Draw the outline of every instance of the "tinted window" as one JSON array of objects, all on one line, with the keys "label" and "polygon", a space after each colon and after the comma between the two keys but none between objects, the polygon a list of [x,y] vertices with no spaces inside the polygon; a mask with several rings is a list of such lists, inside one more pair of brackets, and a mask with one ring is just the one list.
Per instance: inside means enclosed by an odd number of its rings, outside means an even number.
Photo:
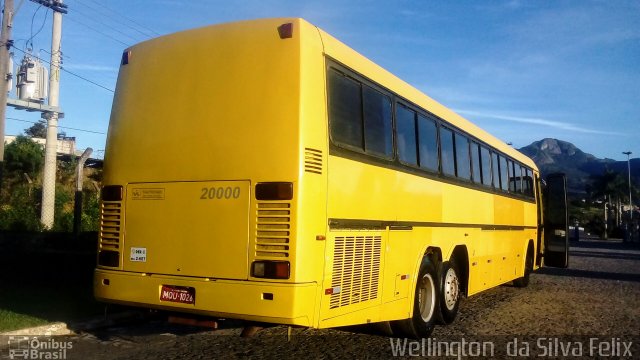
[{"label": "tinted window", "polygon": [[401,162],[413,165],[417,165],[415,117],[415,112],[412,111],[404,106],[398,105],[396,113],[396,119],[398,150],[398,156]]},{"label": "tinted window", "polygon": [[480,152],[482,167],[481,165],[482,179],[482,184],[488,186],[492,186],[491,163],[491,159],[489,149],[482,146]]},{"label": "tinted window", "polygon": [[500,169],[501,189],[505,191],[509,190],[508,189],[509,171],[509,169],[506,157],[500,156]]},{"label": "tinted window", "polygon": [[389,158],[392,156],[392,137],[391,108],[391,102],[389,98],[381,93],[367,86],[363,86],[363,97],[365,140],[365,152]]},{"label": "tinted window", "polygon": [[481,183],[481,172],[480,167],[481,169],[480,156],[480,148],[477,143],[471,142],[471,152],[472,174],[472,180],[477,183]]},{"label": "tinted window", "polygon": [[533,183],[532,172],[529,168],[525,168],[525,173],[523,181],[523,187],[525,195],[532,196],[533,196]]},{"label": "tinted window", "polygon": [[453,132],[450,130],[445,128],[441,128],[440,132],[441,146],[441,156],[442,172],[446,175],[455,176],[455,162],[454,151]]},{"label": "tinted window", "polygon": [[523,191],[522,186],[523,174],[523,170],[522,166],[516,163],[514,163],[515,178],[516,180],[515,188],[517,193],[522,193]]},{"label": "tinted window", "polygon": [[331,126],[331,135],[334,142],[341,144],[359,148],[361,149],[363,145],[362,113],[360,87],[359,83],[333,70],[329,72],[329,108],[330,106],[329,118]]},{"label": "tinted window", "polygon": [[515,188],[516,182],[514,175],[515,174],[514,169],[514,164],[511,160],[507,159],[508,172],[509,176],[509,191],[511,192],[515,192]]},{"label": "tinted window", "polygon": [[469,153],[469,142],[468,138],[460,134],[455,133],[456,159],[456,168],[458,177],[466,180],[470,180],[471,178],[470,162]]},{"label": "tinted window", "polygon": [[493,184],[495,188],[500,188],[500,173],[499,166],[500,168],[499,161],[499,156],[495,153],[491,153],[492,159],[493,179]]},{"label": "tinted window", "polygon": [[434,120],[425,117],[421,115],[418,115],[418,127],[419,149],[419,153],[420,167],[435,171],[438,171],[438,156],[437,133],[437,126]]}]

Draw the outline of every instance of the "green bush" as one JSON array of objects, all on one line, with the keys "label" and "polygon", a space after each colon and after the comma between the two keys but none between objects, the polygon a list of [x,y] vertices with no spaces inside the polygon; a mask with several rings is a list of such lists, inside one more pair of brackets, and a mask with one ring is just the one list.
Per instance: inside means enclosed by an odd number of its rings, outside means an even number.
[{"label": "green bush", "polygon": [[0,208],[0,230],[11,231],[41,231],[42,227],[39,219],[40,215],[40,206],[36,194],[39,195],[38,189],[31,189],[30,185],[22,185],[14,185],[12,191],[9,193],[8,198]]}]

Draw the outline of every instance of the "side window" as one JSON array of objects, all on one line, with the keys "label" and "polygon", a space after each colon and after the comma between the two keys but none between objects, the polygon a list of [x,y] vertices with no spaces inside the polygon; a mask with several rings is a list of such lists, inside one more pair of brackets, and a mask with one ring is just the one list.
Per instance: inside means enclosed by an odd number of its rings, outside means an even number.
[{"label": "side window", "polygon": [[489,149],[483,146],[481,146],[480,150],[482,166],[481,165],[482,177],[482,184],[486,186],[492,186],[493,182],[492,183],[491,164],[491,155]]},{"label": "side window", "polygon": [[492,159],[493,179],[493,184],[496,189],[500,189],[501,187],[500,181],[501,179],[499,166],[500,168],[499,159],[499,155],[495,153],[491,152]]},{"label": "side window", "polygon": [[509,159],[507,159],[507,163],[509,176],[509,191],[511,192],[515,192],[516,190],[516,180],[513,161]]},{"label": "side window", "polygon": [[434,120],[418,114],[418,128],[419,150],[419,157],[420,167],[426,169],[438,172],[438,153],[437,130],[437,126]]},{"label": "side window", "polygon": [[472,141],[471,146],[471,152],[472,174],[472,180],[476,183],[481,183],[482,181],[481,167],[480,156],[480,145]]},{"label": "side window", "polygon": [[529,168],[525,168],[525,173],[523,183],[524,194],[528,196],[533,197],[533,183],[532,172]]},{"label": "side window", "polygon": [[331,137],[334,143],[343,146],[356,149],[374,155],[391,159],[393,153],[392,136],[392,114],[390,98],[372,88],[344,75],[336,70],[330,69],[328,74],[329,80],[329,116]]},{"label": "side window", "polygon": [[412,165],[417,165],[416,138],[415,112],[399,104],[396,108],[396,125],[398,148],[398,157],[401,162]]},{"label": "side window", "polygon": [[339,144],[345,145],[362,149],[363,145],[362,113],[360,87],[359,83],[332,69],[329,72],[329,118],[331,126],[331,134],[333,141]]},{"label": "side window", "polygon": [[516,163],[514,165],[516,184],[515,183],[516,192],[519,193],[523,194],[523,170],[524,170],[520,164]]},{"label": "side window", "polygon": [[458,177],[466,180],[470,180],[471,178],[470,162],[469,151],[469,141],[467,137],[461,134],[455,133],[456,160],[456,168]]},{"label": "side window", "polygon": [[440,128],[441,152],[441,158],[442,170],[443,174],[450,176],[455,176],[455,159],[454,152],[453,131],[446,128]]},{"label": "side window", "polygon": [[392,115],[391,104],[390,98],[368,86],[363,85],[363,98],[365,142],[365,152],[380,156],[387,158],[391,158],[393,154],[392,147],[392,123],[391,119]]},{"label": "side window", "polygon": [[500,156],[500,173],[501,185],[501,189],[505,191],[508,191],[508,187],[509,183],[508,184],[509,176],[509,168],[508,163],[506,158],[502,156]]}]

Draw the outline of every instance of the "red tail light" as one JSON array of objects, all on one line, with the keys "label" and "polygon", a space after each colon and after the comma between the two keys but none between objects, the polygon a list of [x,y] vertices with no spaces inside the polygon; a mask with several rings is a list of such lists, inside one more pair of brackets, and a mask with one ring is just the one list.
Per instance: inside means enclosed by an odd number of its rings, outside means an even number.
[{"label": "red tail light", "polygon": [[255,261],[252,265],[252,276],[258,278],[283,279],[289,279],[290,275],[290,263],[287,261]]}]

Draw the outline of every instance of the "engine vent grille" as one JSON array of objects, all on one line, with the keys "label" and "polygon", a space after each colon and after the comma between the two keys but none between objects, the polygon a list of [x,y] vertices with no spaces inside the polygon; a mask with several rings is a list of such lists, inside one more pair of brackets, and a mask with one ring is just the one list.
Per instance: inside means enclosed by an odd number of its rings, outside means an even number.
[{"label": "engine vent grille", "polygon": [[290,222],[291,216],[291,204],[283,202],[257,202],[256,240],[255,258],[285,258],[289,257],[289,246],[291,230],[291,226]]},{"label": "engine vent grille", "polygon": [[119,251],[120,247],[121,223],[121,208],[122,204],[119,202],[102,202],[101,206],[100,227],[100,249],[108,250]]},{"label": "engine vent grille", "polygon": [[380,272],[381,240],[381,236],[349,236],[347,237],[336,237],[335,242],[333,262],[332,288],[340,288],[339,292],[331,295],[330,302],[330,308],[337,308],[378,298],[378,287]]},{"label": "engine vent grille", "polygon": [[103,201],[100,207],[100,227],[99,238],[98,261],[98,265],[110,267],[119,267],[120,263],[120,255],[122,240],[122,203],[118,201],[109,202]]},{"label": "engine vent grille", "polygon": [[317,174],[322,174],[322,166],[323,168],[322,159],[322,151],[310,148],[305,148],[305,156],[304,160],[305,166],[305,172]]}]

